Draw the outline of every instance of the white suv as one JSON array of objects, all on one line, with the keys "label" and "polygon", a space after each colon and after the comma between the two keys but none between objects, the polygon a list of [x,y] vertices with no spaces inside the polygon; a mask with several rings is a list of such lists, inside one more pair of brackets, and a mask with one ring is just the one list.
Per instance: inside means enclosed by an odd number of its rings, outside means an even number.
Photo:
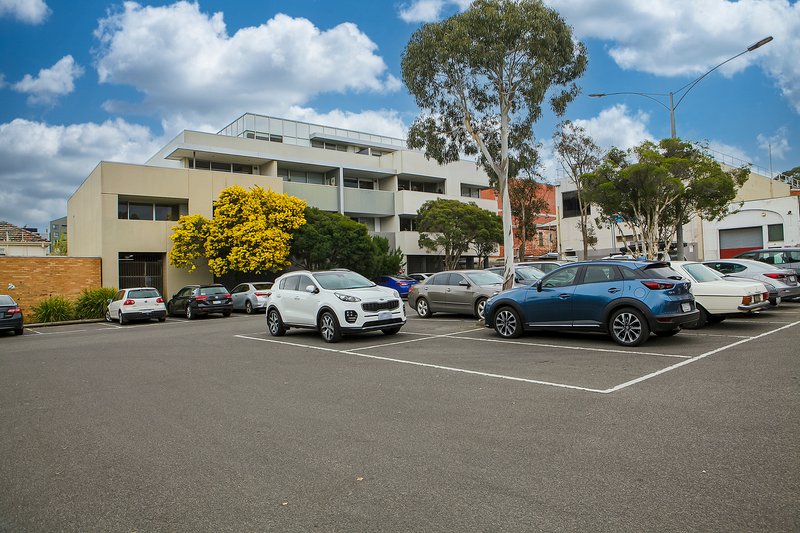
[{"label": "white suv", "polygon": [[282,336],[290,327],[311,328],[318,329],[325,341],[331,343],[339,341],[342,334],[379,330],[388,335],[396,334],[406,322],[405,307],[398,292],[390,288],[379,286],[357,273],[343,269],[317,272],[297,271],[281,275],[273,284],[267,304],[267,328],[272,336]]}]

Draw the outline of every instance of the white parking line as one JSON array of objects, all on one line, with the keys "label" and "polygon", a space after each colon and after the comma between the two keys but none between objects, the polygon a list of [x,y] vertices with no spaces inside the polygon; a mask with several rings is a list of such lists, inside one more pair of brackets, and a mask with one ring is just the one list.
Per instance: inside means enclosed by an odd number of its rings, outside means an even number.
[{"label": "white parking line", "polygon": [[560,383],[550,382],[483,372],[459,368],[405,360],[359,353],[351,350],[339,350],[323,347],[306,345],[281,341],[274,339],[255,337],[251,337],[243,335],[234,335],[239,338],[264,342],[269,342],[338,353],[346,355],[351,355],[359,357],[391,362],[468,374],[534,384],[551,386],[561,388],[600,393],[604,392],[603,390],[577,386]]},{"label": "white parking line", "polygon": [[612,393],[630,386],[644,381],[689,364],[715,354],[739,345],[764,337],[800,324],[800,320],[768,332],[752,337],[740,340],[730,344],[710,351],[700,355],[665,368],[647,375],[634,379],[601,392],[606,393]]}]

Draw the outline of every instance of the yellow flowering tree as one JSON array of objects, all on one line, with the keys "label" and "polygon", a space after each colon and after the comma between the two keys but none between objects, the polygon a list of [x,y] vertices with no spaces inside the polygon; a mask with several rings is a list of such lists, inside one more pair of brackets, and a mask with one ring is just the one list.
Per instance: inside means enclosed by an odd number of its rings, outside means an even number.
[{"label": "yellow flowering tree", "polygon": [[257,186],[249,191],[239,186],[233,186],[223,190],[214,205],[214,216],[210,221],[199,215],[182,216],[171,237],[174,243],[169,255],[170,263],[179,268],[196,269],[195,260],[203,256],[207,260],[210,272],[219,277],[229,271],[260,273],[290,266],[289,257],[293,232],[305,224],[305,202],[297,198],[267,190]]}]

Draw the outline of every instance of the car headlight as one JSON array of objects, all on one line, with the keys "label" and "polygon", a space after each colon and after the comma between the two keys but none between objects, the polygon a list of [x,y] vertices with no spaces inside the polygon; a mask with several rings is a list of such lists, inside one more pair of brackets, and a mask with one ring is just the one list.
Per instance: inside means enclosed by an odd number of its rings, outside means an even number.
[{"label": "car headlight", "polygon": [[400,299],[401,297],[398,291],[397,290],[393,290],[394,296],[395,298]]},{"label": "car headlight", "polygon": [[335,296],[341,300],[347,302],[360,302],[361,300],[360,298],[353,296],[341,293],[335,292]]}]

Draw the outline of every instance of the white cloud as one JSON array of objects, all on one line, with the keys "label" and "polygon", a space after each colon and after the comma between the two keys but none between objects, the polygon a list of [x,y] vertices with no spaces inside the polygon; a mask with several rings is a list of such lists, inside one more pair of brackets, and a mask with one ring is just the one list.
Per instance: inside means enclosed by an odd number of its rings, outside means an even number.
[{"label": "white cloud", "polygon": [[233,36],[227,33],[222,13],[202,13],[198,4],[185,2],[159,7],[143,7],[133,2],[126,2],[122,10],[101,20],[95,34],[100,44],[95,53],[100,82],[132,85],[144,95],[141,104],[107,102],[105,108],[110,111],[138,110],[161,115],[167,123],[223,124],[246,111],[284,115],[287,108],[304,104],[320,93],[356,91],[389,92],[400,88],[399,79],[387,73],[387,65],[377,53],[377,45],[352,23],[343,23],[326,30],[315,27],[309,20],[278,14],[264,24],[240,29]]},{"label": "white cloud", "polygon": [[48,17],[51,11],[47,5],[43,0],[0,0],[0,17],[9,15],[23,22],[34,24],[40,24]]},{"label": "white cloud", "polygon": [[650,115],[641,111],[631,115],[626,105],[618,104],[610,108],[602,110],[598,116],[588,119],[577,119],[572,121],[577,125],[583,127],[594,140],[596,144],[604,150],[608,150],[613,146],[624,150],[638,145],[647,140],[655,142],[655,137],[647,131],[647,125]]},{"label": "white cloud", "polygon": [[60,96],[74,92],[74,80],[84,74],[84,69],[76,63],[71,55],[66,55],[50,68],[40,70],[38,76],[34,77],[29,74],[25,75],[22,80],[12,85],[13,89],[18,92],[29,94],[28,99],[28,104],[51,104]]},{"label": "white cloud", "polygon": [[758,146],[766,153],[771,153],[773,158],[784,159],[791,150],[791,148],[788,137],[789,133],[786,127],[781,127],[773,135],[766,135],[761,133],[757,135]]},{"label": "white cloud", "polygon": [[426,23],[436,21],[442,18],[442,13],[446,7],[454,6],[460,11],[467,9],[473,0],[414,0],[409,3],[404,4],[400,7],[399,14],[400,18],[406,22],[411,23],[421,22]]},{"label": "white cloud", "polygon": [[569,24],[573,25],[579,39],[595,38],[609,42],[608,52],[621,68],[641,71],[664,76],[683,76],[690,80],[767,36],[774,35],[774,41],[729,63],[719,70],[723,75],[731,76],[751,65],[758,65],[773,79],[791,105],[800,113],[800,38],[800,2],[791,3],[787,0],[695,0],[691,2],[677,2],[670,0],[545,0],[549,5],[558,10]]},{"label": "white cloud", "polygon": [[66,201],[100,161],[143,162],[165,143],[162,139],[154,139],[148,128],[119,119],[98,124],[87,123],[64,126],[19,119],[0,125],[0,177],[0,219],[19,224],[29,224],[42,228],[48,221],[66,214]]}]

